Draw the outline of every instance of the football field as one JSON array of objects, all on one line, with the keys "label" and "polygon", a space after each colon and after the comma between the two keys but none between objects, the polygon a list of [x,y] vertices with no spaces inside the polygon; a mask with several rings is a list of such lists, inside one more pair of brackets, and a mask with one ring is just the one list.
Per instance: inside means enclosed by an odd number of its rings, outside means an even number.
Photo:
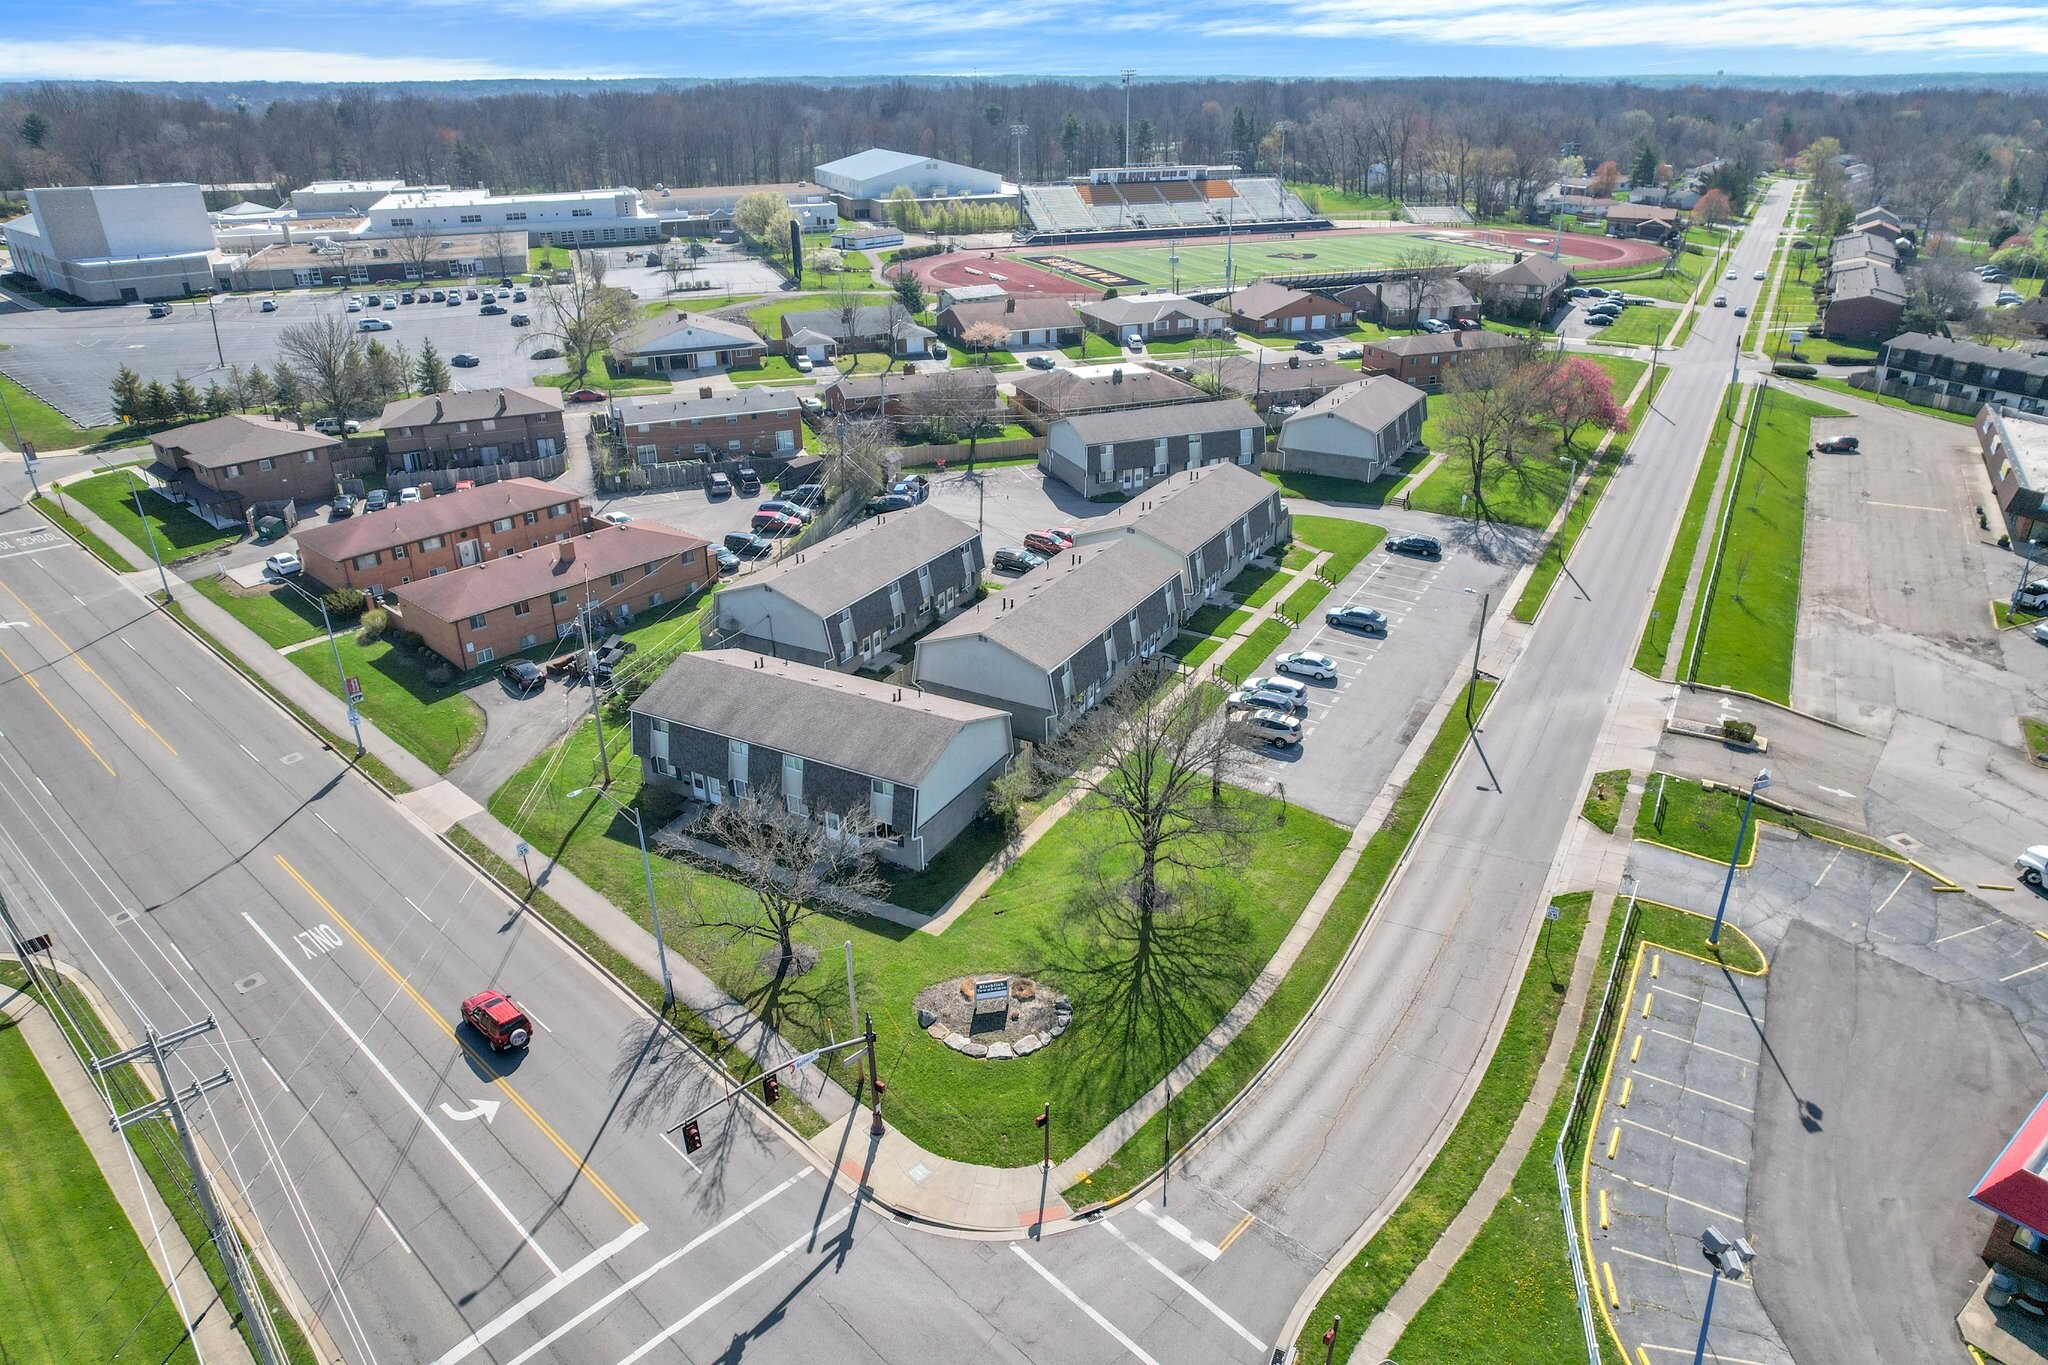
[{"label": "football field", "polygon": [[1503,251],[1420,233],[1327,234],[1310,232],[1292,236],[1240,237],[1228,248],[1220,238],[1168,245],[1137,245],[1071,249],[1039,248],[1018,253],[1018,258],[1092,284],[1107,286],[1194,287],[1219,285],[1225,281],[1226,252],[1239,285],[1269,276],[1368,270],[1390,266],[1405,254],[1423,246],[1439,248],[1454,264],[1504,257]]}]

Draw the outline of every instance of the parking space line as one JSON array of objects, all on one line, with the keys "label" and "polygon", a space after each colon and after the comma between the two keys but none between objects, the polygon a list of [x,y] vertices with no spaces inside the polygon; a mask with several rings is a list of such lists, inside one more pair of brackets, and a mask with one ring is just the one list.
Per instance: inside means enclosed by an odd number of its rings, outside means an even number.
[{"label": "parking space line", "polygon": [[1739,1224],[1743,1221],[1742,1216],[1679,1196],[1673,1192],[1639,1181],[1615,1171],[1608,1171],[1609,1175],[1641,1190],[1678,1202]]},{"label": "parking space line", "polygon": [[2000,978],[2001,983],[2009,982],[2048,967],[2048,959]]},{"label": "parking space line", "polygon": [[1754,1109],[1686,1085],[1645,1072],[1638,1072],[1643,1079],[1675,1089],[1683,1093],[1694,1094],[1746,1114],[1754,1114]]},{"label": "parking space line", "polygon": [[[1696,1346],[1673,1347],[1649,1344],[1639,1345],[1639,1350],[1655,1351],[1661,1354],[1679,1355],[1689,1358],[1695,1354]],[[1714,1359],[1721,1365],[1766,1365],[1768,1363],[1727,1356],[1714,1351]]]},{"label": "parking space line", "polygon": [[1623,1118],[1620,1123],[1688,1147],[1747,1166],[1748,1162],[1744,1159],[1662,1130],[1654,1128],[1632,1119]]},{"label": "parking space line", "polygon": [[1129,1352],[1147,1365],[1159,1365],[1158,1361],[1142,1349],[1098,1311],[1084,1301],[1070,1288],[1026,1252],[1020,1244],[1011,1242],[1011,1250],[1070,1302],[1078,1308]]},{"label": "parking space line", "polygon": [[1622,1255],[1667,1269],[1704,1278],[1710,1278],[1709,1272],[1678,1264],[1642,1253],[1636,1252],[1617,1245],[1610,1248],[1615,1254]]},{"label": "parking space line", "polygon": [[1721,1049],[1664,1030],[1652,1028],[1644,1031],[1680,1042],[1690,1048],[1723,1056],[1748,1064],[1753,1064],[1753,1058]]},{"label": "parking space line", "polygon": [[1111,1221],[1104,1221],[1101,1225],[1123,1244],[1194,1300],[1258,1352],[1265,1353],[1267,1345],[1249,1332],[1227,1312],[1203,1294],[1191,1283],[1132,1241]]},{"label": "parking space line", "polygon": [[1874,911],[1873,916],[1882,913],[1911,879],[1915,872],[1909,870],[1886,898]]},{"label": "parking space line", "polygon": [[1750,1020],[1754,1015],[1749,1011],[1723,1005],[1702,998],[1698,1002],[1702,1007],[1716,1010]]},{"label": "parking space line", "polygon": [[1987,921],[1970,928],[1962,930],[1943,936],[1932,941],[1933,945],[1944,944],[1954,939],[1976,933],[1993,926],[1993,922]]},{"label": "parking space line", "polygon": [[1839,847],[1819,876],[1815,878],[1813,885],[1817,887],[1821,885],[1846,850]]}]

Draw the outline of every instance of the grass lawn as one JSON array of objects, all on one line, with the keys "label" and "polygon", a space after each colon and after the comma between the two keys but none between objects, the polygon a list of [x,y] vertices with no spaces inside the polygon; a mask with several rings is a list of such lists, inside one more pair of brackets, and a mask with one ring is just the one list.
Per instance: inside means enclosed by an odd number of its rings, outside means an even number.
[{"label": "grass lawn", "polygon": [[0,1183],[0,1219],[7,1255],[0,1259],[0,1303],[8,1306],[8,1360],[52,1363],[123,1358],[157,1361],[196,1360],[175,1305],[163,1292],[162,1269],[138,1237],[22,1034],[12,1020],[0,1020],[0,1141],[9,1153],[9,1179]]},{"label": "grass lawn", "polygon": [[324,629],[318,610],[294,589],[283,585],[273,585],[253,590],[241,590],[221,575],[193,580],[192,588],[240,620],[274,649],[281,649],[323,635]]},{"label": "grass lawn", "polygon": [[[1368,916],[1468,739],[1462,705],[1454,705],[1406,784],[1396,796],[1382,826],[1370,837],[1355,867],[1294,964],[1259,1013],[1173,1101],[1167,1114],[1155,1115],[1107,1161],[1064,1193],[1070,1202],[1105,1200],[1123,1194],[1158,1170],[1165,1150],[1167,1120],[1183,1146],[1235,1097],[1273,1054],[1315,1003]],[[1479,717],[1498,684],[1480,679],[1471,686],[1474,715]]]},{"label": "grass lawn", "polygon": [[[838,309],[840,301],[836,297],[821,295],[807,296],[781,296],[747,310],[746,318],[757,333],[771,340],[781,337],[780,320],[785,313]],[[869,290],[854,294],[855,302],[864,305],[884,303],[893,298],[893,294]]]},{"label": "grass lawn", "polygon": [[2032,717],[2020,717],[2020,723],[2030,756],[2038,760],[2048,752],[2048,722]]},{"label": "grass lawn", "polygon": [[1298,623],[1304,620],[1328,595],[1331,590],[1327,584],[1315,579],[1309,579],[1289,596],[1280,610],[1282,615]]},{"label": "grass lawn", "polygon": [[1080,343],[1059,349],[1067,358],[1078,361],[1093,359],[1113,360],[1122,356],[1122,350],[1117,344],[1098,334],[1086,331]]},{"label": "grass lawn", "polygon": [[1227,585],[1225,591],[1233,595],[1245,607],[1256,608],[1264,604],[1291,580],[1282,576],[1278,570],[1248,567]]},{"label": "grass lawn", "polygon": [[1181,632],[1165,648],[1165,653],[1190,669],[1197,667],[1226,643],[1224,637],[1210,636],[1197,636]]},{"label": "grass lawn", "polygon": [[1880,395],[1874,391],[1857,388],[1844,380],[1830,377],[1817,377],[1790,381],[1794,383],[1837,393],[1881,406],[1919,414],[1957,424],[1974,425],[1974,417],[1968,414],[1951,412],[1944,409],[1914,403],[1904,398]]},{"label": "grass lawn", "polygon": [[1999,630],[2013,629],[2028,625],[2042,619],[2040,615],[2023,609],[2015,610],[2008,599],[1993,599],[1990,604],[1995,624]]},{"label": "grass lawn", "polygon": [[1234,355],[1239,353],[1234,343],[1215,337],[1202,337],[1198,336],[1185,339],[1146,341],[1146,354],[1157,356],[1201,357]]},{"label": "grass lawn", "polygon": [[[1557,897],[1561,918],[1544,926],[1542,946],[1530,959],[1498,1047],[1459,1122],[1414,1189],[1325,1292],[1303,1328],[1297,1358],[1312,1360],[1326,1325],[1336,1313],[1344,1318],[1337,1339],[1338,1359],[1347,1358],[1377,1314],[1420,1263],[1476,1189],[1503,1146],[1535,1083],[1562,1008],[1574,958],[1587,922],[1592,893],[1580,892]],[[1532,1359],[1517,1345],[1485,1357],[1491,1361]],[[1547,1215],[1562,1247],[1554,1183]],[[1576,1303],[1567,1274],[1562,1296],[1576,1326]],[[1411,1359],[1434,1361],[1443,1357],[1434,1350],[1408,1352]],[[1547,1146],[1541,1170],[1548,1175]]]},{"label": "grass lawn", "polygon": [[1295,193],[1312,212],[1334,217],[1357,217],[1388,218],[1400,207],[1397,202],[1385,196],[1353,192],[1329,186],[1300,182],[1287,182],[1287,188]]},{"label": "grass lawn", "polygon": [[1181,627],[1182,631],[1193,634],[1228,638],[1251,616],[1251,610],[1247,608],[1230,608],[1211,604],[1198,609]]},{"label": "grass lawn", "polygon": [[[1746,795],[1730,790],[1710,790],[1694,781],[1654,773],[1649,777],[1635,820],[1634,837],[1725,863],[1735,845]],[[1747,867],[1753,859],[1757,834],[1755,815],[1776,819],[1776,815],[1765,807],[1757,807],[1743,838],[1738,864]]]},{"label": "grass lawn", "polygon": [[1341,582],[1370,553],[1384,540],[1387,530],[1374,524],[1337,518],[1299,515],[1293,522],[1295,536],[1300,541],[1331,554],[1318,573],[1334,583]]},{"label": "grass lawn", "polygon": [[1647,306],[1636,306],[1625,309],[1618,320],[1609,327],[1598,330],[1591,339],[1595,344],[1651,346],[1667,339],[1678,318],[1678,309]]},{"label": "grass lawn", "polygon": [[1016,252],[1012,258],[1057,271],[1061,259],[1076,259],[1162,290],[1176,283],[1176,266],[1168,258],[1178,253],[1177,280],[1184,290],[1223,282],[1227,255],[1231,260],[1235,283],[1240,287],[1267,276],[1332,271],[1375,270],[1393,265],[1403,253],[1427,244],[1443,251],[1454,265],[1507,259],[1503,251],[1458,243],[1432,241],[1428,227],[1418,226],[1411,232],[1385,232],[1352,235],[1304,234],[1298,239],[1280,235],[1263,238],[1242,234],[1229,244],[1214,239],[1186,240],[1170,245],[1125,244],[1079,251],[1028,249]]},{"label": "grass lawn", "polygon": [[[1686,260],[1682,259],[1679,267],[1670,273],[1642,279],[1625,280],[1614,286],[1629,294],[1658,299],[1667,303],[1682,304],[1691,299],[1706,271],[1705,266],[1696,266],[1689,274]],[[1641,312],[1654,311],[1644,307],[1632,307],[1623,311],[1625,317]]]},{"label": "grass lawn", "polygon": [[798,370],[788,357],[779,355],[766,355],[752,368],[730,371],[733,382],[738,385],[770,383],[807,382],[814,377]]},{"label": "grass lawn", "polygon": [[[413,650],[397,648],[389,639],[361,645],[337,623],[337,638],[344,672],[360,679],[365,693],[361,713],[391,738],[437,771],[445,773],[481,739],[485,718],[480,708],[461,692],[479,680],[476,674],[460,675],[446,684],[429,682],[427,668]],[[296,651],[287,657],[320,686],[339,691],[332,651],[322,647]]]},{"label": "grass lawn", "polygon": [[754,303],[763,296],[756,294],[735,295],[714,293],[708,290],[690,290],[686,289],[651,302],[643,303],[640,308],[642,314],[650,317],[681,311],[700,313],[738,305]]},{"label": "grass lawn", "polygon": [[612,376],[606,356],[593,357],[589,371],[581,381],[573,384],[567,372],[539,375],[533,382],[540,385],[566,389],[587,387],[611,393],[664,393],[672,391],[672,383],[662,380]]},{"label": "grass lawn", "polygon": [[986,352],[954,346],[949,348],[949,360],[952,368],[986,367],[991,368],[1021,368],[1021,363],[1012,351],[1001,349],[992,349]]},{"label": "grass lawn", "polygon": [[1842,415],[1840,410],[1767,388],[1756,409],[1753,446],[1741,465],[1717,565],[1711,567],[1702,595],[1702,637],[1698,674],[1700,681],[1724,684],[1788,705],[1797,619],[1811,418]]},{"label": "grass lawn", "polygon": [[1582,807],[1582,815],[1604,832],[1611,833],[1615,831],[1626,792],[1629,770],[1623,769],[1597,773]]},{"label": "grass lawn", "polygon": [[1654,677],[1661,674],[1677,624],[1677,611],[1704,526],[1707,505],[1722,463],[1725,444],[1731,427],[1728,395],[1735,392],[1736,385],[1724,389],[1724,401],[1712,431],[1653,600],[1651,617],[1646,624],[1633,667]]},{"label": "grass lawn", "polygon": [[1343,506],[1380,507],[1408,480],[1414,469],[1427,459],[1425,452],[1418,451],[1408,454],[1395,470],[1374,481],[1366,482],[1310,473],[1265,470],[1264,476],[1290,498]]},{"label": "grass lawn", "polygon": [[150,557],[149,536],[153,530],[158,552],[167,564],[240,542],[242,531],[221,531],[155,491],[145,488],[141,494],[141,504],[148,517],[149,530],[145,530],[142,516],[138,516],[133,491],[140,478],[121,471],[98,475],[63,485],[63,497],[82,504],[127,539],[143,561]]},{"label": "grass lawn", "polygon": [[68,510],[48,496],[36,496],[31,499],[31,505],[51,522],[79,542],[81,546],[117,573],[133,573],[136,567],[104,539],[78,521]]},{"label": "grass lawn", "polygon": [[22,441],[30,443],[42,454],[81,447],[116,438],[135,430],[124,423],[96,428],[80,428],[61,412],[4,374],[0,374],[0,395],[4,395],[16,431]]},{"label": "grass lawn", "polygon": [[[844,983],[836,945],[853,941],[858,994],[874,1011],[891,1121],[915,1141],[948,1157],[985,1164],[1020,1165],[1036,1159],[1041,1138],[1030,1120],[1048,1098],[1062,1118],[1053,1131],[1055,1160],[1065,1156],[1151,1086],[1215,1023],[1255,977],[1344,845],[1345,830],[1292,806],[1228,872],[1240,912],[1218,943],[1162,942],[1154,951],[1181,959],[1118,964],[1078,936],[1067,907],[1105,855],[1097,843],[1112,817],[1086,802],[1007,870],[981,901],[938,937],[868,920],[820,919],[806,927],[805,938],[831,951],[817,970],[775,987],[758,968],[759,945],[703,928],[692,910],[743,909],[746,897],[733,883],[657,858],[657,894],[671,942],[799,1046],[825,1042],[828,1028],[846,1030]],[[492,811],[620,905],[645,903],[631,824],[594,796],[571,801],[566,793],[589,782],[596,741],[588,723],[571,734],[565,755],[541,754],[492,798]],[[954,1054],[917,1029],[911,1003],[920,989],[970,973],[1004,969],[1031,974],[1076,998],[1075,1024],[1045,1054],[993,1065]],[[663,822],[675,809],[668,797],[641,791],[637,765],[616,765],[613,795]],[[1279,803],[1245,793],[1266,821],[1279,814]],[[1173,981],[1170,997],[1155,996],[1145,980]],[[1153,974],[1133,979],[1129,964]]]},{"label": "grass lawn", "polygon": [[1261,671],[1266,662],[1286,639],[1292,628],[1283,620],[1269,618],[1240,643],[1219,664],[1215,674],[1235,684]]}]

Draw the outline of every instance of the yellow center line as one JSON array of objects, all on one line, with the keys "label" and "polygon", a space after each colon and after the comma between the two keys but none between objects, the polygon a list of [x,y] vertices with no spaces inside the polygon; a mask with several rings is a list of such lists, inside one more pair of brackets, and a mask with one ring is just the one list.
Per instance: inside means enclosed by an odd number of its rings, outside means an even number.
[{"label": "yellow center line", "polygon": [[118,776],[109,763],[101,756],[88,736],[73,723],[69,718],[54,702],[27,671],[23,670],[4,649],[0,649],[0,655],[35,692],[105,770],[109,776]]},{"label": "yellow center line", "polygon": [[1217,1248],[1219,1255],[1226,1250],[1256,1221],[1254,1215],[1248,1213],[1241,1220],[1221,1241]]},{"label": "yellow center line", "polygon": [[34,622],[51,636],[70,659],[81,667],[127,710],[131,718],[175,756],[177,751],[158,733],[131,703],[96,671],[80,652],[74,649],[5,582],[0,582],[0,590],[4,590]]},{"label": "yellow center line", "polygon": [[[450,1040],[456,1043],[477,1065],[478,1070],[488,1073],[493,1069],[420,994],[289,861],[280,855],[273,855],[276,862],[420,1008]],[[582,1157],[577,1154],[504,1076],[493,1076],[493,1082],[507,1097],[630,1224],[642,1221]]]}]

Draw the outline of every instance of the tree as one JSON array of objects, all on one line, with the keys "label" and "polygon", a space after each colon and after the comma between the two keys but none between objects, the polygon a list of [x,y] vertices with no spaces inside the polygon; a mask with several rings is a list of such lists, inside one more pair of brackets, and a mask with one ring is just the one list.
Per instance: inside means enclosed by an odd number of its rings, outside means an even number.
[{"label": "tree", "polygon": [[422,395],[445,393],[452,388],[452,373],[432,341],[429,337],[423,341],[413,368],[412,385],[414,391]]},{"label": "tree", "polygon": [[787,202],[780,194],[762,191],[745,195],[736,202],[733,209],[733,225],[745,238],[759,246],[767,246],[780,242],[785,231],[785,224],[793,218]]},{"label": "tree", "polygon": [[1720,188],[1706,190],[1696,202],[1691,212],[1692,220],[1703,227],[1714,228],[1727,221],[1732,215],[1732,209],[1727,195]]},{"label": "tree", "polygon": [[983,364],[987,364],[987,356],[990,351],[1005,346],[1009,339],[1010,331],[1000,323],[988,320],[971,323],[964,331],[962,339],[965,344],[980,352]]},{"label": "tree", "polygon": [[893,286],[894,297],[907,314],[915,316],[925,310],[928,300],[917,277],[907,265],[900,265]]},{"label": "tree", "polygon": [[402,358],[375,338],[364,347],[363,360],[366,397],[380,405],[403,394],[407,386],[409,367]]},{"label": "tree", "polygon": [[490,226],[482,235],[484,250],[491,263],[489,269],[502,273],[524,272],[527,262],[525,249],[526,233],[516,232],[503,223]]},{"label": "tree", "polygon": [[1587,426],[1614,433],[1627,426],[1626,408],[1615,396],[1612,376],[1598,364],[1585,356],[1573,356],[1548,366],[1541,380],[1541,392],[1546,414],[1557,427],[1565,447],[1574,447],[1577,434]]},{"label": "tree", "polygon": [[1904,329],[1909,331],[1938,332],[1947,321],[1964,317],[1975,308],[1979,281],[1964,257],[1944,250],[1921,259],[1911,272],[1909,293],[1902,320]]},{"label": "tree", "polygon": [[537,336],[550,342],[565,355],[570,388],[581,385],[594,363],[624,338],[639,321],[638,302],[631,293],[602,284],[602,272],[578,269],[570,282],[554,286],[543,294],[535,329]]},{"label": "tree", "polygon": [[235,410],[233,401],[229,393],[216,381],[211,381],[201,397],[202,408],[208,418],[216,418],[228,415]]},{"label": "tree", "polygon": [[810,253],[806,263],[809,269],[821,276],[838,274],[845,269],[845,257],[842,251],[832,248],[822,248]]},{"label": "tree", "polygon": [[332,314],[283,330],[278,340],[283,359],[279,367],[280,376],[289,369],[308,404],[340,424],[368,407],[370,400],[369,378],[361,339],[344,314]]},{"label": "tree", "polygon": [[196,418],[204,411],[203,399],[195,386],[181,374],[177,374],[170,390],[170,398],[175,415],[182,419]]},{"label": "tree", "polygon": [[288,366],[281,362],[274,367],[269,386],[271,407],[277,416],[297,422],[302,421],[305,401],[304,387],[295,372]]},{"label": "tree", "polygon": [[1658,159],[1656,152],[1646,141],[1640,145],[1630,173],[1630,179],[1633,184],[1640,186],[1654,185],[1657,179]]},{"label": "tree", "polygon": [[143,384],[139,377],[130,367],[122,365],[111,383],[112,412],[117,419],[127,422],[143,421]]},{"label": "tree", "polygon": [[677,292],[680,287],[680,276],[693,267],[689,257],[680,250],[668,250],[662,254],[660,269],[667,276],[669,293]]},{"label": "tree", "polygon": [[1601,163],[1591,178],[1588,188],[1589,195],[1596,197],[1608,197],[1618,188],[1621,181],[1621,173],[1615,161],[1609,160]]},{"label": "tree", "polygon": [[1456,367],[1444,383],[1444,398],[1436,410],[1444,447],[1465,465],[1475,520],[1492,520],[1484,492],[1502,470],[1517,468],[1540,441],[1542,397],[1538,369],[1523,356],[1508,352],[1496,352]]},{"label": "tree", "polygon": [[1398,253],[1391,265],[1393,277],[1410,279],[1414,290],[1417,319],[1430,316],[1442,309],[1456,276],[1457,264],[1445,248],[1435,243],[1424,243]]},{"label": "tree", "polygon": [[887,482],[890,457],[897,445],[890,422],[879,417],[837,421],[825,451],[826,467],[823,481],[829,494],[850,496],[856,501],[864,501],[881,491]]},{"label": "tree", "polygon": [[699,925],[766,943],[760,964],[778,982],[807,972],[817,959],[813,947],[807,955],[797,939],[797,928],[816,915],[855,915],[864,900],[885,895],[887,887],[877,870],[873,849],[879,837],[865,801],[836,813],[782,794],[775,785],[765,785],[712,807],[694,829],[723,856],[710,854],[695,837],[663,833],[656,841],[664,854],[700,865],[713,874],[704,884],[737,887],[744,895],[708,894],[696,898],[692,910]]},{"label": "tree", "polygon": [[683,255],[689,264],[689,268],[693,270],[697,268],[697,263],[704,259],[708,254],[708,249],[702,241],[697,239],[691,239],[683,249]]},{"label": "tree", "polygon": [[393,241],[396,253],[404,263],[406,272],[411,279],[424,282],[436,272],[435,254],[444,235],[434,228],[415,225],[400,231]]},{"label": "tree", "polygon": [[802,236],[801,225],[792,214],[787,225],[787,239],[790,276],[800,288],[802,283]]},{"label": "tree", "polygon": [[176,416],[176,406],[172,394],[160,380],[151,380],[142,391],[138,405],[142,421],[150,423],[168,422]]},{"label": "tree", "polygon": [[243,411],[269,406],[273,400],[273,383],[260,365],[252,365],[246,375],[242,376],[236,395],[237,405]]},{"label": "tree", "polygon": [[914,229],[918,225],[920,208],[915,192],[906,185],[897,185],[892,188],[887,198],[885,211],[890,222],[900,230],[907,231]]}]

